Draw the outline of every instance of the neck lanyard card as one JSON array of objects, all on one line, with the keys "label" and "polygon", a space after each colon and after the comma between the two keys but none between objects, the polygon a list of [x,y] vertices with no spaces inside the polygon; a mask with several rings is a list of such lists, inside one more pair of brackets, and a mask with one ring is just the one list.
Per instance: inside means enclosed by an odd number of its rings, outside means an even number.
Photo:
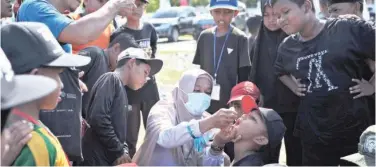
[{"label": "neck lanyard card", "polygon": [[212,91],[211,98],[214,100],[219,101],[220,99],[220,84],[216,82],[217,78],[217,75],[218,71],[222,58],[224,49],[230,33],[232,30],[231,26],[230,26],[226,34],[225,40],[222,46],[221,53],[220,52],[218,63],[216,60],[216,39],[217,31],[215,28],[214,39],[213,53],[214,67],[214,85]]}]

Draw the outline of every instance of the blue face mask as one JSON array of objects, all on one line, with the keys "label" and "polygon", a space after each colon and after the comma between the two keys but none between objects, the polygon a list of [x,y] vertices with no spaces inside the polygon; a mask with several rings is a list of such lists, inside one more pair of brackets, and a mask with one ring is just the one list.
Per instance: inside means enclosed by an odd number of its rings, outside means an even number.
[{"label": "blue face mask", "polygon": [[204,93],[198,93],[194,92],[188,94],[188,101],[185,105],[188,110],[192,115],[197,116],[201,116],[205,110],[209,108],[210,104],[211,98],[210,96]]}]

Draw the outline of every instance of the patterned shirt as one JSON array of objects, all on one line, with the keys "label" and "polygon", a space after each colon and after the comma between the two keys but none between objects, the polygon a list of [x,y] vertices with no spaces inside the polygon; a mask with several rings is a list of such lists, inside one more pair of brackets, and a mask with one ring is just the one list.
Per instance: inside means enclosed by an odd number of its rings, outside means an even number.
[{"label": "patterned shirt", "polygon": [[38,125],[34,124],[34,129],[32,132],[32,137],[30,141],[24,147],[21,152],[17,158],[14,162],[13,166],[69,166],[69,162],[64,152],[60,143],[56,137],[51,133],[47,127],[46,127],[41,123]]}]

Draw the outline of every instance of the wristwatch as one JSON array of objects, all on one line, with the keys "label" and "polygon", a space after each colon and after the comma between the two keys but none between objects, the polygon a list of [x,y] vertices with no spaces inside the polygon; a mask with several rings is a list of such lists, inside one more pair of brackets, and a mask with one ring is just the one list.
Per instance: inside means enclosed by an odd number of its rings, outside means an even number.
[{"label": "wristwatch", "polygon": [[224,147],[217,146],[213,144],[211,144],[211,149],[216,152],[222,152],[224,149]]}]

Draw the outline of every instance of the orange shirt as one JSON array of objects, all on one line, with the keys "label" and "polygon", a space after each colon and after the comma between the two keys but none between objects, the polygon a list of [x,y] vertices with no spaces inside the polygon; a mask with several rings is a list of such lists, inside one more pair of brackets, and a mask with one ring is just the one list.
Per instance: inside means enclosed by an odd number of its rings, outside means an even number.
[{"label": "orange shirt", "polygon": [[[112,33],[115,29],[112,23],[111,23],[96,40],[90,42],[86,44],[80,45],[72,45],[72,50],[74,54],[76,54],[81,50],[88,47],[92,46],[96,46],[100,48],[105,49],[109,46],[110,38],[110,37]],[[81,18],[80,14],[72,13],[69,14],[69,15],[73,20],[77,20]]]}]

